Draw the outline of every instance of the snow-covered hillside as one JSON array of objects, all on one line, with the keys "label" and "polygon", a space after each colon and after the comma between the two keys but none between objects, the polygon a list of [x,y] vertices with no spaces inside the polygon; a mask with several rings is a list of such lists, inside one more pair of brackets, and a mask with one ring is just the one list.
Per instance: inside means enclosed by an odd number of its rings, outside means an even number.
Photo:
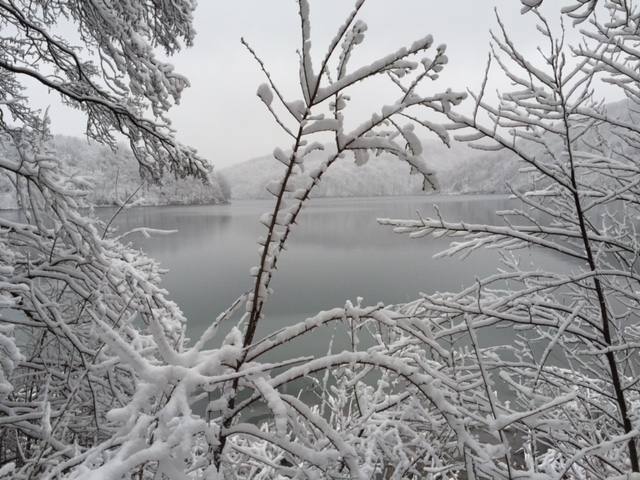
[{"label": "snow-covered hillside", "polygon": [[[440,143],[429,142],[424,145],[424,156],[429,165],[437,171],[442,193],[458,194],[467,193],[508,193],[507,182],[519,189],[526,180],[519,172],[520,165],[506,152],[488,153],[472,149],[462,144],[454,143],[450,149]],[[314,192],[315,197],[383,196],[396,195],[415,195],[422,194],[422,180],[419,175],[410,175],[410,169],[408,165],[387,154],[377,157],[372,157],[365,165],[356,166],[353,156],[343,158],[332,166],[323,177],[323,181]],[[271,181],[281,178],[285,166],[270,155],[222,169],[223,174],[230,184],[232,199],[253,199],[270,198],[265,186]],[[306,172],[319,166],[323,153],[318,152],[306,165]],[[299,177],[297,186],[301,187],[308,179],[304,174]]]},{"label": "snow-covered hillside", "polygon": [[[492,152],[474,149],[465,144],[453,141],[450,148],[437,141],[423,142],[423,155],[428,165],[436,170],[441,194],[489,194],[510,193],[509,185],[520,192],[532,187],[530,176],[520,171],[526,165],[507,150]],[[357,166],[352,155],[334,164],[323,177],[323,181],[312,194],[317,197],[338,197],[412,195],[423,194],[421,178],[417,175],[410,175],[408,165],[389,155],[373,157],[364,165]],[[220,170],[231,186],[231,199],[261,199],[271,197],[265,188],[269,181],[280,179],[285,167],[270,154]],[[634,123],[640,121],[637,115],[632,114],[627,100],[607,104],[607,115]],[[580,148],[589,151],[588,145],[598,141],[598,136],[610,136],[609,127],[605,124],[594,128],[580,139]],[[316,152],[307,165],[307,171],[316,168],[326,153]],[[525,147],[530,155],[541,154],[546,155],[541,147],[535,150],[529,145]],[[296,186],[300,187],[306,183],[306,176],[301,176]],[[633,149],[627,145],[624,150],[630,154]],[[557,139],[549,139],[552,144]]]},{"label": "snow-covered hillside", "polygon": [[[165,175],[162,186],[142,181],[137,163],[128,147],[122,143],[115,152],[107,147],[81,138],[65,136],[55,136],[51,141],[51,148],[56,158],[65,164],[67,172],[76,177],[81,177],[86,181],[84,189],[88,203],[94,205],[113,205],[117,203],[117,199],[126,200],[133,194],[131,201],[144,205],[225,203],[230,197],[229,188],[223,177],[216,172],[211,176],[212,182],[208,185],[191,178],[181,179],[171,175]],[[14,208],[18,205],[12,179],[6,173],[0,176],[0,208]],[[5,150],[1,153],[11,158],[17,157],[17,152]]]}]

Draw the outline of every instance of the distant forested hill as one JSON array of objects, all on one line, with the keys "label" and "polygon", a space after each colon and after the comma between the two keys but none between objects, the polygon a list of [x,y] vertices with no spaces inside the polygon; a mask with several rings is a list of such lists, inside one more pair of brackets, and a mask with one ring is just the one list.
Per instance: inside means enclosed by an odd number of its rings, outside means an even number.
[{"label": "distant forested hill", "polygon": [[[269,155],[215,171],[210,186],[191,179],[178,179],[167,175],[162,186],[143,182],[132,154],[126,145],[122,144],[115,153],[109,148],[77,137],[55,136],[51,142],[58,158],[66,164],[68,172],[88,180],[85,189],[87,201],[95,205],[112,205],[136,192],[132,200],[145,205],[222,203],[234,199],[262,199],[270,196],[266,189],[268,182],[281,178],[285,166]],[[519,171],[525,166],[506,151],[488,152],[472,149],[465,145],[453,142],[451,149],[438,142],[424,142],[424,158],[437,173],[441,194],[466,194],[509,193],[509,185],[518,190],[529,188],[529,177]],[[365,165],[357,166],[353,158],[348,156],[334,164],[323,177],[324,181],[316,187],[313,197],[328,197],[414,195],[423,194],[420,175],[410,175],[409,166],[392,156],[371,157]],[[17,204],[12,178],[0,174],[0,208],[15,208]],[[639,121],[629,117],[626,101],[607,105],[608,115],[630,121]],[[313,170],[322,160],[316,151],[306,165],[306,172]],[[303,174],[298,177],[296,188],[306,185],[308,177]],[[581,142],[581,149],[588,151],[588,144],[598,139],[584,138]],[[0,153],[10,158],[17,158],[17,153],[0,149]],[[597,131],[598,135],[609,135],[604,128]]]},{"label": "distant forested hill", "polygon": [[[472,149],[465,144],[452,142],[451,149],[439,142],[423,142],[423,156],[428,165],[435,169],[440,186],[440,193],[451,194],[497,194],[510,192],[509,186],[520,191],[531,189],[530,176],[521,172],[526,165],[515,158],[511,152],[505,150],[490,152]],[[358,167],[352,157],[347,156],[332,166],[323,177],[324,181],[313,191],[316,197],[378,196],[395,195],[422,195],[422,181],[418,175],[409,175],[409,166],[391,156],[372,157],[365,165]],[[281,178],[285,166],[270,155],[222,169],[223,174],[231,186],[232,199],[253,199],[270,198],[266,188],[269,181]],[[607,104],[607,115],[636,124],[640,121],[640,114],[634,114],[627,100]],[[588,135],[583,135],[578,141],[578,147],[585,152],[591,151],[590,146],[598,143],[600,137],[607,137],[612,134],[606,124],[591,128]],[[319,165],[320,156],[311,157],[306,167],[308,172]],[[627,155],[637,156],[638,148],[627,145],[620,151]],[[533,156],[547,154],[540,148],[528,153]],[[298,180],[297,188],[306,184],[306,176],[302,175]]]},{"label": "distant forested hill", "polygon": [[[170,175],[165,176],[162,187],[142,180],[135,159],[126,144],[121,144],[115,152],[109,148],[82,138],[63,136],[55,136],[50,143],[56,157],[64,163],[66,171],[72,175],[83,177],[87,181],[85,189],[87,202],[96,205],[113,205],[117,203],[117,199],[126,200],[132,193],[136,192],[132,200],[139,204],[148,205],[225,203],[231,198],[228,184],[222,176],[216,172],[212,175],[212,184],[206,185],[192,179],[177,179]],[[0,177],[0,208],[15,208],[17,204],[12,179],[3,173]],[[10,158],[17,158],[17,152],[4,150],[0,153]]]},{"label": "distant forested hill", "polygon": [[[471,149],[464,145],[454,143],[450,149],[439,143],[425,143],[424,156],[429,165],[437,171],[442,193],[454,194],[477,193],[508,193],[507,181],[516,189],[523,188],[526,177],[517,173],[522,166],[506,152],[493,152],[489,153]],[[357,166],[353,158],[346,157],[332,166],[323,177],[324,181],[317,188],[313,194],[317,197],[379,196],[396,195],[422,195],[422,181],[419,175],[411,175],[409,166],[393,157],[384,155],[379,157],[372,157],[364,166]],[[233,199],[251,199],[270,198],[265,186],[269,181],[280,178],[285,166],[270,156],[265,156],[222,169],[223,174],[230,184]],[[321,157],[317,155],[309,160],[305,170],[309,171],[318,166]],[[307,177],[303,173],[298,180],[298,188],[306,184]]]}]

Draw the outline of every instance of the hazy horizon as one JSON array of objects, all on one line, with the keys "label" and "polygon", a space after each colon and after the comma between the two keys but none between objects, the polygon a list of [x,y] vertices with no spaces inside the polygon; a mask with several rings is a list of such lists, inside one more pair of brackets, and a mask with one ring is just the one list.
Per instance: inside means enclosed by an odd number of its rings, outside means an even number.
[{"label": "hazy horizon", "polygon": [[[295,3],[270,3],[245,0],[222,0],[214,2],[200,2],[194,16],[197,33],[193,47],[183,50],[169,60],[179,73],[190,80],[191,86],[183,95],[181,103],[170,110],[168,115],[180,141],[195,148],[218,169],[269,154],[276,146],[289,148],[289,139],[276,124],[256,95],[257,88],[265,79],[260,67],[240,41],[242,36],[254,48],[289,100],[300,98],[297,89],[297,50],[299,43],[299,19]],[[496,8],[517,45],[533,59],[541,55],[536,49],[541,40],[535,29],[534,15],[521,15],[522,3],[511,0],[478,1],[460,0],[445,2],[426,0],[403,0],[393,3],[382,0],[368,0],[359,16],[369,26],[365,39],[352,60],[352,68],[366,64],[428,34],[434,35],[434,46],[425,56],[432,55],[436,45],[446,44],[449,63],[433,86],[433,91],[479,89],[489,53],[490,29],[497,29]],[[316,64],[324,55],[325,47],[352,8],[354,2],[328,0],[321,3],[311,2],[313,51]],[[81,113],[60,105],[55,94],[29,90],[30,102],[42,109],[49,107],[52,131],[59,134],[81,136],[84,132],[84,117]],[[378,103],[387,91],[361,90],[352,100],[350,121],[357,123],[370,114],[366,107],[373,94]],[[542,10],[555,20],[561,7],[566,1],[544,4]],[[508,82],[491,84],[491,90],[508,87]],[[389,95],[389,102],[393,102],[395,96]]]}]

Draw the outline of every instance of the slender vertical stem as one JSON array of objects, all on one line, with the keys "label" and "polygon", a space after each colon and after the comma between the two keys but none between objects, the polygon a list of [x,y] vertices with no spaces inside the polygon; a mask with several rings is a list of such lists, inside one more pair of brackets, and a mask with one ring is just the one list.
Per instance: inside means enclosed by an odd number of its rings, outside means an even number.
[{"label": "slender vertical stem", "polygon": [[[566,139],[566,146],[570,167],[571,194],[575,208],[581,235],[590,271],[594,273],[593,282],[598,302],[604,340],[607,346],[613,346],[613,341],[611,333],[609,313],[602,284],[597,273],[597,267],[588,235],[586,221],[579,193],[572,144],[569,120],[566,108],[567,103],[563,92],[561,71],[554,69],[563,118],[563,126]],[[623,427],[626,434],[630,433],[633,428],[631,422],[615,355],[613,349],[606,349],[605,356],[611,377],[617,404],[619,409]],[[640,473],[640,465],[635,438],[630,438],[628,445],[629,454],[632,470]]]}]

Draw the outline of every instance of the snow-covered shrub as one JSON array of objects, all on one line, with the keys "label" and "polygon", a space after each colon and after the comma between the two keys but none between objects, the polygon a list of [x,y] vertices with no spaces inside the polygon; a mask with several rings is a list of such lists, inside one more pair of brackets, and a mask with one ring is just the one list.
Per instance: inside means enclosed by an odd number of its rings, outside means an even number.
[{"label": "snow-covered shrub", "polygon": [[[191,23],[192,2],[148,2],[132,1],[105,3],[74,1],[33,2],[18,0],[0,4],[0,146],[0,173],[3,199],[9,194],[21,212],[0,215],[0,478],[48,478],[69,474],[94,447],[111,443],[116,428],[109,418],[113,410],[129,404],[140,385],[138,367],[165,363],[162,355],[182,349],[184,320],[181,313],[158,286],[161,272],[156,262],[127,246],[117,234],[86,214],[86,190],[92,186],[89,179],[78,174],[53,151],[47,117],[32,108],[23,90],[26,77],[32,79],[31,88],[43,88],[60,94],[63,101],[86,113],[88,137],[115,148],[115,134],[125,134],[140,167],[149,177],[158,180],[165,170],[206,180],[211,168],[191,150],[176,142],[163,114],[178,98],[188,82],[154,56],[152,45],[164,47],[168,53],[176,52],[182,39],[190,44],[193,34]],[[51,33],[62,23],[79,25],[81,43],[96,55],[85,59],[83,50]],[[145,400],[145,408],[153,409],[167,400],[160,395]],[[153,120],[142,116],[147,109],[154,114]]]},{"label": "snow-covered shrub", "polygon": [[[266,236],[260,239],[260,262],[251,272],[255,286],[222,314],[192,347],[175,348],[168,342],[158,343],[162,363],[154,363],[136,353],[134,348],[116,336],[108,343],[136,372],[137,389],[129,403],[108,413],[113,435],[76,459],[60,465],[56,471],[77,479],[91,474],[103,478],[139,477],[200,478],[372,478],[437,478],[473,470],[491,477],[501,476],[509,453],[502,439],[479,440],[491,402],[489,392],[482,388],[483,372],[476,366],[474,351],[451,352],[439,345],[430,326],[403,312],[348,303],[261,338],[256,335],[258,323],[265,321],[263,310],[278,261],[305,203],[328,170],[342,161],[345,153],[352,152],[358,165],[366,163],[370,155],[383,152],[406,162],[428,187],[436,184],[433,173],[420,158],[422,146],[414,129],[414,121],[448,143],[447,129],[421,118],[424,112],[445,113],[465,98],[463,94],[451,92],[420,94],[447,62],[444,45],[433,49],[432,57],[420,58],[432,50],[433,39],[427,36],[366,66],[351,68],[351,53],[364,39],[366,25],[357,17],[364,2],[359,2],[328,47],[317,68],[311,60],[308,1],[299,0],[301,32],[300,91],[297,99],[273,84],[265,66],[266,82],[258,88],[258,96],[294,142],[288,152],[276,148],[273,156],[285,166],[282,178],[266,186],[274,201],[273,211],[262,216]],[[349,111],[349,90],[373,77],[388,78],[397,89],[397,101],[381,108],[357,127],[347,131],[344,120]],[[266,364],[261,357],[275,349],[284,349],[299,337],[313,338],[316,331],[327,326],[351,337],[351,348],[334,352],[330,343],[323,358],[303,357]],[[229,333],[220,349],[206,347],[220,323],[242,309],[240,324]],[[317,404],[308,404],[286,391],[302,379],[310,380],[318,396]],[[302,187],[291,188],[310,153],[324,157]],[[261,412],[262,426],[252,421],[250,410]],[[195,405],[205,401],[206,416],[199,414]],[[333,148],[324,150],[325,138],[332,138]]]},{"label": "snow-covered shrub", "polygon": [[[24,220],[0,219],[0,307],[0,351],[7,355],[0,361],[0,475],[16,478],[186,479],[191,478],[468,478],[638,478],[638,338],[637,209],[638,201],[637,126],[632,117],[611,117],[593,100],[590,85],[601,72],[635,99],[636,19],[626,2],[605,0],[612,22],[601,26],[593,15],[600,1],[581,2],[567,12],[580,20],[593,19],[591,33],[584,34],[595,45],[572,50],[578,61],[571,65],[542,15],[540,31],[550,44],[541,68],[520,56],[501,23],[495,42],[498,61],[519,89],[493,105],[486,94],[474,95],[475,115],[469,118],[456,110],[466,95],[448,91],[433,94],[429,88],[447,62],[444,45],[434,48],[430,35],[365,66],[352,67],[354,49],[365,40],[366,24],[358,18],[364,1],[359,0],[321,58],[312,61],[308,0],[298,0],[301,31],[299,93],[281,91],[252,47],[247,46],[267,77],[256,94],[293,141],[288,150],[276,149],[273,157],[284,165],[282,177],[265,186],[275,205],[260,220],[265,226],[253,287],[217,317],[193,345],[184,344],[182,315],[158,287],[160,271],[154,262],[123,244],[121,236],[77,211],[84,202],[84,178],[67,174],[64,165],[46,148],[47,126],[30,110],[15,81],[21,64],[19,44],[2,39],[14,63],[0,54],[0,104],[16,124],[2,123],[2,141],[14,144],[17,158],[0,157],[0,163],[19,196]],[[351,153],[359,166],[381,152],[403,161],[430,186],[437,186],[433,173],[420,158],[423,146],[415,129],[423,127],[448,144],[449,130],[426,118],[425,112],[448,118],[450,128],[472,130],[465,138],[483,149],[504,148],[518,157],[531,177],[512,191],[522,205],[501,213],[505,225],[473,225],[428,218],[381,221],[415,237],[447,235],[459,239],[443,255],[465,254],[485,246],[502,249],[500,271],[457,293],[433,293],[406,305],[369,307],[349,302],[262,337],[258,335],[277,265],[304,206],[326,173]],[[190,44],[192,1],[148,2],[128,1],[105,5],[88,2],[18,2],[20,9],[1,8],[2,20],[12,25],[39,61],[62,61],[53,78],[32,70],[33,76],[87,112],[89,136],[110,144],[112,128],[126,134],[143,171],[155,179],[168,167],[180,176],[208,177],[210,168],[193,152],[175,143],[162,116],[187,83],[154,57],[150,44],[157,42],[172,54],[180,37]],[[63,11],[83,26],[83,40],[112,60],[110,73],[93,83],[102,66],[83,61],[44,29]],[[376,77],[389,80],[399,93],[395,102],[380,108],[354,129],[346,128],[352,90]],[[265,362],[264,355],[329,328],[334,330],[325,354]],[[524,267],[513,251],[523,248],[545,248],[577,261],[575,270],[558,272]],[[513,328],[517,339],[510,345],[485,345],[486,337],[497,327]],[[237,314],[240,320],[217,349],[208,345],[222,323]],[[322,158],[302,186],[295,183],[311,155]],[[145,105],[159,118],[155,123],[140,117]],[[523,1],[525,10],[536,16],[539,1]],[[132,27],[138,33],[137,42],[128,42]],[[549,361],[559,351],[562,365]]]},{"label": "snow-covered shrub", "polygon": [[[493,103],[485,90],[473,96],[476,106],[473,118],[451,111],[450,119],[469,128],[459,136],[482,150],[503,150],[517,156],[533,187],[524,191],[513,188],[514,208],[499,212],[503,225],[474,225],[437,218],[382,221],[413,237],[448,236],[458,239],[442,255],[466,255],[483,247],[501,250],[503,260],[497,273],[457,293],[426,295],[414,305],[425,323],[448,318],[451,326],[438,334],[441,338],[467,331],[478,354],[479,365],[488,373],[485,385],[501,385],[492,413],[494,420],[491,430],[501,434],[508,427],[516,430],[524,446],[526,469],[517,474],[536,478],[636,478],[639,474],[638,448],[639,346],[640,278],[637,271],[640,165],[638,161],[639,129],[635,120],[639,87],[636,71],[639,58],[637,20],[632,1],[578,2],[564,12],[582,23],[582,43],[574,47],[565,46],[563,30],[557,36],[534,2],[523,2],[536,17],[545,47],[536,59],[526,58],[508,37],[508,26],[500,22],[492,59],[514,84],[513,91],[501,93],[498,103]],[[568,260],[550,270],[522,261],[518,251],[542,248]],[[629,100],[606,108],[597,97],[599,79],[621,88]],[[512,329],[517,338],[512,346],[488,346],[492,332],[499,327]],[[490,361],[481,360],[488,350],[496,353]]]}]

